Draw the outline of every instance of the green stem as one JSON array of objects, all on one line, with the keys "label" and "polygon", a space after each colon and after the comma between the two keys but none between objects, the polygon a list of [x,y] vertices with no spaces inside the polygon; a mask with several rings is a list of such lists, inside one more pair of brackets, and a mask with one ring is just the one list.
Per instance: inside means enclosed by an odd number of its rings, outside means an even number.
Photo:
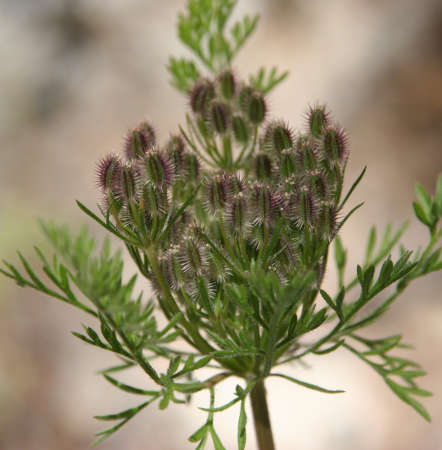
[{"label": "green stem", "polygon": [[266,397],[266,393],[263,379],[259,379],[252,390],[250,395],[255,427],[256,436],[259,450],[275,450],[275,448]]}]

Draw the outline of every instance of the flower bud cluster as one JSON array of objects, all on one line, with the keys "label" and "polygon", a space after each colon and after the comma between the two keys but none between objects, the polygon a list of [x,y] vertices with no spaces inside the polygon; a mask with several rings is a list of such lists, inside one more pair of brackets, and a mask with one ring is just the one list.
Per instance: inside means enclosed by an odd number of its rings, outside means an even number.
[{"label": "flower bud cluster", "polygon": [[224,136],[228,135],[233,137],[236,142],[243,145],[248,143],[252,135],[253,127],[258,126],[264,122],[267,111],[266,101],[262,93],[243,83],[239,83],[231,70],[225,70],[214,81],[206,79],[201,80],[195,84],[190,94],[190,106],[200,133],[205,138],[212,134]]},{"label": "flower bud cluster", "polygon": [[[277,274],[282,281],[291,279],[293,274],[311,264],[311,257],[318,263],[324,254],[311,256],[310,246],[324,249],[335,234],[339,226],[337,212],[347,154],[347,140],[344,130],[330,120],[329,114],[323,106],[311,107],[307,114],[307,127],[303,133],[295,133],[284,121],[264,121],[266,108],[263,96],[250,87],[238,84],[230,71],[225,71],[215,81],[203,80],[197,83],[191,93],[190,103],[200,129],[211,135],[230,133],[240,144],[250,138],[250,127],[259,125],[260,136],[248,170],[232,171],[210,169],[201,164],[199,157],[180,135],[173,135],[163,148],[157,145],[153,128],[145,121],[126,136],[123,159],[111,153],[98,164],[98,183],[104,193],[106,209],[118,228],[137,236],[145,246],[155,245],[160,273],[147,272],[156,290],[161,291],[161,277],[183,305],[190,298],[206,310],[211,299],[220,297],[224,282],[235,276],[231,267],[247,265],[247,261],[258,260],[270,245],[273,251],[266,258],[266,267]],[[174,217],[188,198],[193,198],[183,212]],[[168,235],[160,234],[164,229],[168,230]],[[175,222],[167,226],[173,216]]]}]

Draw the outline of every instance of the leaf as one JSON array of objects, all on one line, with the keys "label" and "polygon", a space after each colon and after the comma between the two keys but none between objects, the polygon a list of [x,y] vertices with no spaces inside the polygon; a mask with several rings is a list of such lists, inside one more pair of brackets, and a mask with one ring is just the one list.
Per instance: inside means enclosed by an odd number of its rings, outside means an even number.
[{"label": "leaf", "polygon": [[243,450],[245,449],[246,441],[246,434],[247,416],[245,410],[245,400],[244,398],[241,402],[239,419],[238,420],[238,428],[237,432],[238,436],[238,450]]},{"label": "leaf", "polygon": [[331,394],[342,393],[346,391],[340,390],[332,390],[321,387],[317,385],[306,382],[289,376],[284,374],[276,373],[270,373],[269,376],[272,376],[279,377],[283,378],[307,388],[321,392]]},{"label": "leaf", "polygon": [[367,167],[364,167],[364,168],[360,174],[354,182],[343,200],[337,209],[338,212],[342,209],[345,204],[362,179],[365,174]]},{"label": "leaf", "polygon": [[429,422],[431,422],[431,418],[428,412],[421,403],[407,394],[406,389],[402,386],[396,383],[387,377],[386,376],[385,381],[392,391],[403,401],[408,404],[420,414],[423,418]]},{"label": "leaf", "polygon": [[213,426],[213,424],[210,428],[210,431],[215,450],[225,450],[225,448],[222,443],[220,439]]},{"label": "leaf", "polygon": [[159,394],[159,392],[158,391],[146,390],[141,389],[125,384],[106,374],[103,374],[104,378],[110,383],[123,391],[128,392],[133,394],[142,395],[154,396]]},{"label": "leaf", "polygon": [[208,423],[206,423],[203,425],[192,434],[188,439],[189,441],[194,443],[199,442],[207,435],[208,431]]}]

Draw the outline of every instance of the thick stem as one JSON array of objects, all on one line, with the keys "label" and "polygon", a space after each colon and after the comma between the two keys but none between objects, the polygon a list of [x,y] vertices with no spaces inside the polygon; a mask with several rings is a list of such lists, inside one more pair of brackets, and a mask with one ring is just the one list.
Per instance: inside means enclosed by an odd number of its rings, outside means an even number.
[{"label": "thick stem", "polygon": [[259,450],[275,450],[268,408],[266,398],[266,393],[263,379],[260,379],[256,384],[251,392],[251,401],[254,419],[256,435]]}]

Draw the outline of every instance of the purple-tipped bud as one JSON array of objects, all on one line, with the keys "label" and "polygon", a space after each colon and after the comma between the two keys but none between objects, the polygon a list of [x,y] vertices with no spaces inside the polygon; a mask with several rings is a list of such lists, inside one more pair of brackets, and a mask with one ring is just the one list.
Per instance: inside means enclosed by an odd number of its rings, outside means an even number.
[{"label": "purple-tipped bud", "polygon": [[231,230],[236,233],[240,233],[246,230],[247,226],[247,202],[244,194],[241,192],[234,196],[227,208],[226,216],[228,224],[231,226]]},{"label": "purple-tipped bud", "polygon": [[149,150],[146,154],[140,165],[141,172],[145,174],[147,180],[158,186],[165,185],[170,185],[174,172],[172,164],[170,160],[163,154],[157,150]]},{"label": "purple-tipped bud", "polygon": [[273,171],[273,164],[271,158],[265,153],[258,153],[255,157],[254,163],[255,175],[258,180],[268,180],[271,178]]},{"label": "purple-tipped bud", "polygon": [[274,192],[267,186],[261,183],[254,183],[251,189],[251,202],[253,210],[254,222],[258,224],[265,222],[270,223],[272,219],[280,215],[280,209],[282,205],[281,196]]},{"label": "purple-tipped bud", "polygon": [[300,188],[300,190],[297,208],[297,217],[299,225],[303,226],[308,225],[310,226],[313,225],[315,220],[317,209],[313,194],[307,187]]},{"label": "purple-tipped bud", "polygon": [[221,94],[224,98],[228,100],[232,99],[235,94],[236,88],[236,83],[235,78],[233,74],[230,70],[226,70],[220,74],[218,80]]},{"label": "purple-tipped bud", "polygon": [[328,202],[325,202],[320,205],[318,213],[317,224],[318,224],[317,228],[319,232],[327,236],[331,240],[334,236],[336,232],[337,228],[337,214],[336,209],[334,205]]},{"label": "purple-tipped bud", "polygon": [[254,92],[254,89],[250,86],[243,86],[239,93],[239,104],[240,108],[244,113],[248,114],[250,100]]},{"label": "purple-tipped bud", "polygon": [[122,166],[120,174],[120,183],[119,190],[123,199],[128,202],[136,199],[137,193],[138,178],[134,167],[128,166]]},{"label": "purple-tipped bud", "polygon": [[286,178],[296,174],[298,169],[298,163],[296,159],[296,155],[293,149],[285,149],[281,151],[280,158],[280,172],[282,176]]},{"label": "purple-tipped bud", "polygon": [[249,120],[254,124],[257,125],[261,124],[264,120],[266,115],[267,109],[266,103],[263,95],[258,92],[254,92],[250,97],[248,105],[248,109],[247,111]]},{"label": "purple-tipped bud", "polygon": [[339,127],[329,127],[325,132],[323,138],[323,146],[326,157],[335,161],[341,163],[346,160],[347,154],[347,145],[348,139],[344,129]]},{"label": "purple-tipped bud", "polygon": [[324,132],[329,123],[329,113],[326,109],[325,105],[315,105],[314,107],[310,106],[306,116],[307,118],[308,129],[314,138],[319,138]]},{"label": "purple-tipped bud", "polygon": [[322,201],[327,200],[330,192],[329,184],[325,176],[319,171],[314,171],[311,176],[310,185],[313,192],[316,198]]},{"label": "purple-tipped bud", "polygon": [[315,143],[308,138],[304,136],[299,136],[297,143],[297,152],[298,160],[305,172],[306,171],[311,171],[315,170],[318,166],[319,160],[317,149]]},{"label": "purple-tipped bud", "polygon": [[125,155],[128,160],[134,160],[138,158],[142,158],[148,150],[153,148],[156,142],[155,133],[153,127],[147,122],[143,122],[138,125],[138,127],[128,133],[125,140]]},{"label": "purple-tipped bud", "polygon": [[185,144],[183,138],[179,135],[173,135],[169,140],[166,147],[167,149],[168,158],[171,163],[172,167],[173,167],[175,176],[179,176],[183,169],[183,160],[185,148]]},{"label": "purple-tipped bud", "polygon": [[224,103],[220,102],[213,102],[210,107],[210,122],[213,128],[217,133],[221,134],[225,133],[228,129],[230,121],[230,116],[228,108]]},{"label": "purple-tipped bud", "polygon": [[211,81],[207,80],[200,80],[194,87],[191,92],[190,97],[190,104],[193,112],[203,114],[208,106],[210,102],[215,96],[215,90],[213,85]]},{"label": "purple-tipped bud", "polygon": [[117,156],[113,154],[109,154],[98,162],[96,171],[97,175],[97,184],[103,191],[114,190],[119,184],[121,168],[121,164],[120,160]]},{"label": "purple-tipped bud", "polygon": [[179,258],[183,272],[189,274],[194,275],[198,275],[202,274],[204,270],[208,265],[208,255],[207,248],[196,239],[195,239],[190,236],[186,236],[183,240],[180,246],[179,254]]},{"label": "purple-tipped bud", "polygon": [[186,181],[194,182],[198,181],[200,174],[200,163],[198,158],[195,154],[191,153],[183,153],[183,176]]},{"label": "purple-tipped bud", "polygon": [[229,197],[231,197],[235,196],[235,195],[243,192],[245,188],[244,182],[239,176],[230,174],[226,174],[225,177],[228,189],[228,193]]},{"label": "purple-tipped bud", "polygon": [[142,203],[146,213],[152,217],[157,217],[163,215],[167,212],[169,207],[169,203],[168,192],[166,188],[161,186],[156,185],[148,181],[143,187],[142,198]]},{"label": "purple-tipped bud", "polygon": [[206,202],[207,206],[212,213],[214,213],[218,210],[222,209],[226,204],[228,196],[228,188],[226,180],[223,175],[219,175],[209,180],[206,185]]},{"label": "purple-tipped bud", "polygon": [[245,120],[240,116],[239,115],[235,115],[232,120],[232,125],[233,131],[235,138],[239,143],[246,144],[248,141],[250,136],[250,132],[249,127]]},{"label": "purple-tipped bud", "polygon": [[269,124],[266,129],[264,136],[264,147],[269,150],[274,152],[281,153],[283,149],[288,149],[292,148],[294,143],[293,134],[291,130],[284,122],[280,121],[276,121]]}]

